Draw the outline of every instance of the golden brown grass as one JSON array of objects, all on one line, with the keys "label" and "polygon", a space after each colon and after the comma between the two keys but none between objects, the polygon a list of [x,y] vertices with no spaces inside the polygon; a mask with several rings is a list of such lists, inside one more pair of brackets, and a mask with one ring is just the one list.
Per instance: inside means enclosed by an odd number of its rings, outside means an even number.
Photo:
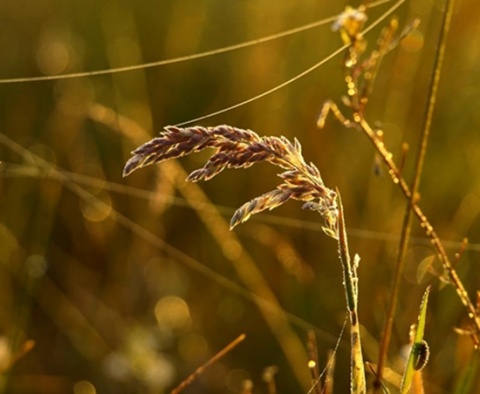
[{"label": "golden brown grass", "polygon": [[245,130],[229,126],[180,128],[169,125],[162,134],[141,146],[132,152],[133,156],[126,164],[123,173],[125,177],[139,168],[166,160],[178,158],[208,148],[214,148],[216,152],[201,169],[195,170],[186,179],[190,181],[208,180],[228,168],[247,168],[256,163],[267,162],[286,170],[278,175],[283,181],[276,189],[260,196],[241,206],[234,214],[231,221],[231,228],[247,220],[252,215],[267,210],[271,210],[281,205],[290,199],[300,200],[306,203],[305,207],[319,212],[324,218],[327,232],[335,236],[336,216],[336,193],[325,186],[317,168],[313,163],[307,164],[303,157],[300,143],[296,140],[292,143],[283,137],[262,137],[250,130]]},{"label": "golden brown grass", "polygon": [[[284,137],[261,137],[254,131],[223,125],[209,128],[197,126],[185,128],[168,125],[160,135],[134,150],[123,171],[125,177],[140,168],[166,160],[179,158],[209,148],[216,149],[214,153],[203,167],[194,171],[187,177],[187,181],[209,180],[225,169],[236,169],[247,168],[257,163],[268,162],[286,170],[278,175],[283,181],[275,190],[266,193],[242,205],[232,217],[230,228],[246,221],[254,214],[276,208],[290,199],[304,201],[303,207],[319,212],[325,221],[324,232],[338,241],[339,255],[343,270],[345,291],[351,326],[351,356],[350,381],[352,393],[366,393],[366,386],[357,310],[358,300],[358,281],[357,272],[359,256],[352,262],[350,258],[342,204],[338,194],[325,186],[316,165],[305,163],[300,144],[296,138],[293,143]],[[411,192],[383,141],[381,133],[375,132],[364,117],[372,87],[382,58],[419,24],[415,21],[397,37],[395,33],[399,25],[395,19],[381,32],[376,49],[365,55],[367,45],[363,35],[366,7],[355,9],[348,7],[337,19],[334,28],[341,31],[343,42],[349,46],[344,62],[347,96],[342,99],[351,112],[351,116],[345,116],[336,104],[330,100],[326,101],[317,123],[322,129],[330,110],[345,127],[364,131],[387,166],[394,183],[399,184],[408,202],[398,257],[395,281],[389,312],[384,331],[377,369],[373,369],[375,376],[375,390],[385,389],[382,379],[397,301],[399,296],[399,274],[402,270],[405,249],[410,229],[410,210],[416,214],[436,249],[450,282],[455,288],[473,323],[472,339],[477,348],[480,323],[478,314],[431,224],[418,205],[415,197],[426,144],[426,136],[422,142],[422,148]],[[405,369],[402,392],[408,390],[414,370],[421,370],[429,359],[424,356],[421,369],[414,363]],[[412,344],[412,354],[423,345],[422,349],[428,350],[428,344],[423,340],[426,306],[422,311],[422,331],[418,341]],[[431,90],[425,135],[427,136],[436,91],[436,87]],[[312,368],[314,381],[319,372]],[[435,69],[435,82],[438,83],[438,73]]]},{"label": "golden brown grass", "polygon": [[[475,206],[478,155],[471,120],[476,91],[462,88],[474,64],[475,45],[468,50],[468,31],[477,25],[464,10],[461,28],[453,26],[455,46],[447,46],[447,55],[457,53],[460,71],[444,84],[459,100],[443,99],[434,116],[421,198],[418,190],[423,158],[413,161],[402,147],[422,133],[418,158],[425,154],[428,131],[418,113],[427,90],[425,74],[439,80],[438,67],[428,68],[443,46],[432,39],[438,10],[426,11],[426,2],[411,2],[398,13],[422,13],[422,28],[413,37],[425,39],[424,54],[392,51],[402,38],[394,19],[373,37],[368,22],[378,11],[368,8],[348,8],[343,14],[295,28],[294,16],[311,7],[323,16],[340,11],[334,3],[311,1],[292,4],[258,1],[254,13],[235,3],[246,14],[239,30],[228,24],[217,43],[210,32],[230,17],[199,2],[194,13],[178,2],[153,15],[161,30],[146,30],[144,10],[128,0],[99,14],[104,31],[78,30],[80,17],[71,14],[71,31],[52,34],[63,14],[50,20],[30,18],[28,25],[40,32],[37,44],[25,45],[21,14],[5,11],[19,23],[14,35],[2,35],[5,44],[15,37],[23,44],[6,49],[0,79],[2,85],[1,142],[8,150],[2,153],[0,233],[1,277],[0,350],[3,372],[0,391],[8,393],[121,392],[165,392],[201,365],[212,365],[194,384],[213,392],[342,392],[363,390],[363,371],[347,378],[347,341],[341,339],[327,360],[343,317],[344,298],[332,240],[313,232],[321,229],[339,242],[352,344],[350,372],[361,369],[365,358],[378,388],[397,392],[404,363],[397,362],[427,279],[432,285],[424,339],[411,339],[412,368],[414,372],[414,391],[472,393],[478,378],[478,304],[473,301],[477,286],[474,256],[479,246],[456,243],[468,234],[477,243]],[[205,150],[213,153],[204,166],[188,175],[182,167],[199,168],[197,157],[172,160],[121,180],[121,166],[128,150],[152,138],[152,130],[173,123],[131,160],[129,172],[156,162]],[[165,321],[157,320],[156,303],[171,297],[189,308],[189,326],[164,336]],[[325,122],[331,112],[351,131],[313,131],[319,102],[336,95],[339,67],[329,60],[345,52],[341,65],[347,87],[341,101],[326,100],[317,125],[334,129],[335,123]],[[17,51],[42,59],[60,46],[71,61],[60,75],[45,75]],[[416,243],[427,244],[432,257],[421,262],[422,279],[401,266]],[[241,330],[252,339],[218,362],[213,354]],[[451,172],[434,160],[447,146],[470,162],[471,172],[458,170],[460,160],[447,156]],[[281,169],[277,188],[241,204],[265,191],[263,162]],[[387,177],[368,169],[369,145],[359,143],[364,133],[376,149],[376,166],[385,162]],[[201,120],[228,113],[217,122],[243,126],[179,127],[193,117]],[[343,44],[334,44],[329,33],[317,35],[309,29],[331,21],[340,34]],[[305,208],[321,213],[319,224],[310,221],[318,216],[291,209],[288,200],[300,200]],[[106,361],[122,361],[124,374],[118,382]],[[225,383],[239,370],[244,384],[233,389]],[[253,178],[245,172],[219,176],[223,170],[253,167]],[[155,379],[174,366],[177,375],[159,384]],[[435,94],[430,93],[427,124],[432,121]],[[402,232],[397,254],[390,250],[400,228]],[[87,19],[96,22],[97,13],[85,3]],[[287,136],[263,137],[248,127]],[[347,232],[353,250],[363,256],[350,258]],[[304,267],[308,280],[296,270],[300,259]],[[307,330],[314,330],[320,339],[309,338],[306,345]],[[410,257],[408,270],[415,270],[418,261]],[[344,210],[334,184],[341,185]],[[219,177],[208,185],[190,183]],[[176,63],[160,72],[149,68]],[[144,43],[155,36],[155,50]],[[419,219],[419,227],[409,225],[410,217]],[[62,57],[45,57],[53,66]],[[406,99],[418,110],[407,112]],[[451,17],[452,0],[443,16]],[[421,64],[417,79],[412,64]],[[311,20],[307,10],[299,23]],[[467,0],[459,10],[476,5]],[[392,67],[379,70],[384,59]],[[455,122],[455,115],[464,120],[460,128]],[[238,35],[247,41],[232,45]],[[8,16],[2,29],[10,32]],[[108,103],[112,111],[95,102]]]}]

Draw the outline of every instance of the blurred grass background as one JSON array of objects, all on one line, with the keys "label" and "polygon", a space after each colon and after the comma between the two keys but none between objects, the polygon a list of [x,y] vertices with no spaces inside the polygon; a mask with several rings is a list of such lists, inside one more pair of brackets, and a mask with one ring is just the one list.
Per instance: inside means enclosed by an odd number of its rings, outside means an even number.
[{"label": "blurred grass background", "polygon": [[[183,172],[202,166],[206,156],[198,155],[180,160],[181,167],[167,164],[146,168],[123,180],[120,174],[130,151],[168,125],[186,121],[243,101],[281,83],[325,57],[342,44],[328,25],[226,54],[127,73],[55,81],[0,84],[0,132],[4,135],[0,149],[0,347],[1,389],[6,393],[158,393],[167,392],[240,333],[247,333],[246,341],[201,376],[186,392],[199,393],[239,393],[244,379],[252,379],[256,392],[268,392],[261,375],[265,367],[278,365],[277,386],[280,393],[303,392],[295,368],[308,372],[306,365],[292,365],[255,303],[239,275],[234,263],[249,254],[285,311],[293,314],[288,323],[306,349],[307,327],[316,329],[320,364],[325,363],[328,350],[334,347],[346,314],[341,271],[334,242],[322,234],[320,218],[292,202],[268,215],[260,215],[234,230],[240,241],[226,244],[220,219],[207,224],[201,216],[212,217],[212,205],[199,204],[199,189],[183,183]],[[338,14],[349,3],[313,0],[291,2],[195,0],[180,1],[4,0],[0,2],[0,79],[108,69],[192,54],[265,36]],[[339,188],[343,197],[352,252],[360,254],[360,319],[372,340],[364,340],[366,359],[375,362],[391,280],[395,251],[405,203],[387,174],[376,175],[374,152],[364,136],[329,119],[326,130],[316,130],[316,118],[324,100],[345,94],[340,57],[295,83],[244,107],[201,122],[205,125],[226,124],[301,140],[306,158],[319,166],[327,186]],[[453,256],[464,236],[471,242],[457,267],[472,298],[479,287],[480,217],[480,46],[479,6],[475,0],[457,1],[421,189],[423,207]],[[411,145],[404,173],[408,179],[419,132],[443,5],[442,1],[408,1],[396,13],[403,24],[415,17],[422,18],[419,30],[386,58],[369,104],[368,117],[385,130],[385,142],[398,158],[403,141]],[[433,253],[419,228],[414,231],[391,350],[391,361],[399,358],[426,284],[433,284],[426,335],[433,355],[424,375],[429,393],[448,393],[471,360],[472,343],[454,333],[452,327],[465,325],[466,315],[453,290],[430,276],[418,278],[419,263]],[[237,206],[276,186],[275,169],[261,166],[242,171],[231,171],[199,185],[227,222]],[[344,339],[337,353],[336,390],[348,390],[348,340]],[[35,156],[69,173],[60,177]],[[381,14],[387,5],[369,11],[370,21]],[[373,47],[379,32],[378,27],[367,38]]]}]

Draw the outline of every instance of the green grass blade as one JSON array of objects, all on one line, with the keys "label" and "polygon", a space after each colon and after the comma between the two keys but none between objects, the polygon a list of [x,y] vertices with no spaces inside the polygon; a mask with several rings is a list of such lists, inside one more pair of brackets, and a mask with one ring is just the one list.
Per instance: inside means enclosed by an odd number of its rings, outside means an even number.
[{"label": "green grass blade", "polygon": [[428,344],[423,340],[425,325],[429,291],[430,291],[430,287],[428,287],[425,292],[421,303],[415,335],[401,384],[400,391],[403,394],[407,394],[413,381],[414,374],[423,367],[428,359]]}]

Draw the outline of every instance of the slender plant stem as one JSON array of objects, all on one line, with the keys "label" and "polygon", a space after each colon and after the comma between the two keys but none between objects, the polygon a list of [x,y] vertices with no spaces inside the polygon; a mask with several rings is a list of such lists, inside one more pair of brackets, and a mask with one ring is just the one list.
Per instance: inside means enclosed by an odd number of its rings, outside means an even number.
[{"label": "slender plant stem", "polygon": [[393,325],[394,317],[398,303],[402,273],[404,269],[405,257],[410,236],[412,211],[416,201],[428,143],[436,100],[445,51],[446,41],[452,17],[453,11],[454,0],[446,0],[446,9],[443,15],[443,19],[433,66],[434,71],[430,82],[428,94],[428,101],[422,124],[422,130],[416,157],[414,173],[410,188],[411,194],[407,201],[399,244],[395,267],[393,286],[389,307],[380,345],[377,372],[374,387],[378,392],[381,387],[381,382],[390,342]]},{"label": "slender plant stem", "polygon": [[[468,317],[472,320],[474,332],[472,338],[477,348],[480,343],[478,337],[480,330],[480,318],[473,303],[472,303],[465,288],[448,257],[442,243],[428,219],[416,202],[412,204],[413,214],[417,217],[426,234],[430,239],[432,244],[437,251],[438,256],[449,280],[454,287],[462,303],[466,308],[468,313]],[[404,195],[411,202],[412,194],[409,187],[401,175],[395,163],[392,158],[392,154],[386,149],[382,141],[378,139],[374,131],[365,119],[361,119],[359,123],[360,127],[366,134],[374,146],[389,170],[389,173],[394,183],[398,184]]]},{"label": "slender plant stem", "polygon": [[343,272],[343,281],[345,289],[347,306],[350,319],[351,357],[351,369],[350,373],[351,393],[360,394],[366,393],[366,385],[364,364],[361,344],[360,327],[357,308],[358,302],[358,289],[357,262],[351,260],[349,252],[345,222],[343,208],[339,191],[337,189],[339,215],[338,213],[338,245],[339,257],[342,264]]},{"label": "slender plant stem", "polygon": [[246,334],[242,334],[231,342],[225,347],[211,358],[205,363],[199,367],[190,375],[184,380],[174,389],[171,392],[171,394],[178,394],[191,384],[194,380],[213,364],[223,357],[232,350],[246,338]]}]

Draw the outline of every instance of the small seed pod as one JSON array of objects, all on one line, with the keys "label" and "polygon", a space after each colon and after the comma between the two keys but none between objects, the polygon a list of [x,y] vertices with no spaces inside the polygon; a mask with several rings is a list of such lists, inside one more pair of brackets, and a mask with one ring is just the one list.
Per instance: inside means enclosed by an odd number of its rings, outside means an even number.
[{"label": "small seed pod", "polygon": [[423,341],[418,342],[413,345],[414,365],[414,369],[418,371],[422,369],[426,366],[427,363],[429,358],[430,352],[428,344],[425,340],[421,340]]}]

